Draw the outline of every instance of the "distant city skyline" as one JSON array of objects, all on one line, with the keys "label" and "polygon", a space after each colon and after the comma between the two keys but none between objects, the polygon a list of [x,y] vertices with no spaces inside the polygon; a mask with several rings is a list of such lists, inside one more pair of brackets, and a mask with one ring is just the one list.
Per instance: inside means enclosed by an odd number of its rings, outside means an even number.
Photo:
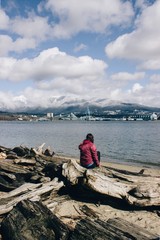
[{"label": "distant city skyline", "polygon": [[15,111],[30,108],[52,108],[65,105],[76,102],[81,104],[85,101],[102,105],[119,102],[133,103],[156,107],[160,107],[160,30],[159,26],[160,18],[160,1],[156,0],[113,0],[112,2],[104,0],[87,0],[83,1],[73,0],[37,0],[31,1],[25,0],[21,1],[17,0],[0,0],[0,111]]}]

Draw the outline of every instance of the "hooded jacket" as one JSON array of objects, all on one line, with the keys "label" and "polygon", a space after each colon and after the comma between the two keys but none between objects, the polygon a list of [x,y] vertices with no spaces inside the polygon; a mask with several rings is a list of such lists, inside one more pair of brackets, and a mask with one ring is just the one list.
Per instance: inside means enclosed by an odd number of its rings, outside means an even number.
[{"label": "hooded jacket", "polygon": [[86,166],[90,165],[94,163],[98,166],[100,165],[98,158],[97,151],[95,144],[93,143],[89,140],[85,139],[79,146],[80,152],[80,161],[81,165],[85,167]]}]

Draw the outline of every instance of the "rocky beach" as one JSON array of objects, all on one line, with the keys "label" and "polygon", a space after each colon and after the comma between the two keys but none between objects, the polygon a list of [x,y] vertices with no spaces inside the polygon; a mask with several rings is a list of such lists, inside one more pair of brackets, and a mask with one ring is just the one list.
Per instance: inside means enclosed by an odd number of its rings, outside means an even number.
[{"label": "rocky beach", "polygon": [[100,167],[93,170],[87,170],[80,166],[78,159],[60,156],[51,151],[49,147],[44,150],[44,144],[38,148],[16,147],[12,149],[0,146],[0,239],[4,240],[35,239],[64,239],[68,240],[79,239],[160,239],[160,232],[159,228],[160,224],[160,169],[148,168],[102,162]]}]

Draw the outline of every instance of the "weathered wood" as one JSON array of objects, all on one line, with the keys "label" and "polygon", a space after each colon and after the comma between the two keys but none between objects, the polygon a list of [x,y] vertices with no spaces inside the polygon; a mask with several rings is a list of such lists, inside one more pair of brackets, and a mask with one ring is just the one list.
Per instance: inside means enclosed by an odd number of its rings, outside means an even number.
[{"label": "weathered wood", "polygon": [[0,174],[0,176],[5,177],[5,179],[8,179],[10,181],[16,180],[16,178],[14,174],[12,174],[5,172],[1,171]]},{"label": "weathered wood", "polygon": [[1,172],[0,175],[0,190],[6,192],[10,191],[18,187],[18,183],[15,181],[13,180],[17,180],[15,179],[17,178],[13,179],[10,178],[11,174],[10,175],[4,174]]},{"label": "weathered wood", "polygon": [[48,157],[53,157],[55,153],[54,154],[54,150],[52,153],[50,147],[46,148],[48,149],[43,150],[43,148],[45,144],[44,142],[43,144],[36,148],[37,149],[33,148],[32,147],[32,151],[36,154],[35,155],[39,156]]},{"label": "weathered wood", "polygon": [[77,161],[76,161],[72,159],[62,165],[62,174],[68,181],[71,185],[79,184],[78,183],[79,178],[84,176],[84,174],[86,171],[86,169],[80,166]]},{"label": "weathered wood", "polygon": [[49,158],[49,157],[52,158],[55,153],[54,150],[52,153],[50,147],[46,148],[48,149],[43,150],[45,143],[43,143],[43,144],[36,148],[32,148],[30,149],[26,147],[21,146],[17,147],[14,147],[13,149],[0,146],[0,159],[18,159],[19,157],[28,158],[35,158],[39,156]]},{"label": "weathered wood", "polygon": [[2,160],[6,158],[7,157],[6,153],[2,152],[0,152],[0,160]]},{"label": "weathered wood", "polygon": [[26,174],[30,172],[28,169],[23,167],[24,166],[19,166],[15,164],[14,164],[13,160],[2,160],[4,161],[0,161],[0,170],[2,170],[10,173],[14,173],[18,174],[18,173],[22,174]]},{"label": "weathered wood", "polygon": [[37,153],[38,154],[42,155],[43,153],[43,148],[45,144],[44,142],[42,145],[41,145],[36,149],[35,150]]},{"label": "weathered wood", "polygon": [[[107,228],[110,235],[112,231],[113,232],[117,234],[115,235],[120,235],[122,232],[123,236],[125,236],[132,239],[133,238],[139,240],[155,239],[158,238],[158,235],[155,235],[151,233],[145,229],[135,224],[130,223],[124,219],[120,218],[116,218],[114,219],[109,219],[107,222]],[[103,225],[102,221],[101,224]],[[99,221],[100,220],[96,221],[99,222]],[[123,239],[122,237],[121,239]]]},{"label": "weathered wood", "polygon": [[34,159],[18,158],[20,159],[16,159],[15,158],[14,163],[22,165],[35,165],[36,164],[36,160]]},{"label": "weathered wood", "polygon": [[52,180],[54,177],[58,177],[61,181],[62,179],[62,165],[61,163],[57,163],[54,161],[47,163],[44,167],[42,171],[45,175],[46,176],[50,177]]},{"label": "weathered wood", "polygon": [[80,207],[80,209],[85,215],[90,217],[93,218],[97,218],[98,220],[99,216],[95,211],[94,211],[86,205],[84,205]]},{"label": "weathered wood", "polygon": [[6,154],[12,149],[2,146],[0,146],[0,153],[4,153]]},{"label": "weathered wood", "polygon": [[141,174],[137,173],[137,175],[133,174],[128,174],[117,172],[113,170],[105,168],[100,168],[91,170],[87,170],[79,165],[75,160],[71,160],[63,164],[62,169],[62,173],[63,175],[71,185],[81,184],[81,186],[97,193],[99,193],[105,196],[109,196],[120,199],[125,200],[128,204],[142,207],[147,206],[160,206],[160,183],[159,185],[160,180],[159,176],[155,177]]},{"label": "weathered wood", "polygon": [[55,153],[54,151],[52,152],[49,146],[46,150],[45,148],[45,151],[42,153],[46,156],[50,156],[51,157],[55,155]]},{"label": "weathered wood", "polygon": [[[59,215],[61,207],[69,202],[66,201],[74,201],[79,194],[82,201],[90,201],[97,203],[101,201],[106,204],[113,202],[114,207],[118,207],[122,204],[126,208],[132,206],[138,206],[142,207],[151,206],[156,206],[155,210],[158,210],[157,206],[160,206],[160,177],[146,175],[144,169],[138,173],[113,168],[103,167],[97,168],[92,170],[88,170],[80,166],[77,160],[53,156],[49,150],[43,151],[44,145],[41,145],[37,150],[20,147],[21,154],[26,154],[23,156],[17,156],[11,149],[0,147],[0,152],[5,153],[7,158],[13,154],[13,159],[6,159],[0,160],[0,217],[1,219],[12,211],[12,210],[15,205],[23,200],[40,201],[58,216],[62,217],[63,221],[67,223],[69,227],[75,226],[77,220],[88,216],[95,219],[99,219],[99,214],[85,204],[80,207],[77,204],[76,209],[79,213],[74,212],[69,217],[69,212]],[[117,226],[116,222],[108,224],[108,231],[112,232],[112,238],[108,237],[108,233],[104,230],[106,227],[106,223],[97,220],[88,224],[84,220],[79,222],[84,224],[81,228],[86,232],[86,236],[82,234],[81,229],[78,235],[72,235],[73,239],[118,239],[116,233],[120,234],[119,232],[121,228],[125,231],[122,226],[118,230],[119,222]],[[90,226],[92,230],[92,225],[96,226],[95,234],[95,238],[91,238],[90,230],[85,230]],[[131,232],[131,228],[126,228],[127,236],[131,236]],[[79,230],[79,225],[77,225],[75,232]],[[130,238],[123,238],[126,239],[138,239],[133,237],[132,237]],[[112,226],[116,224],[116,231]],[[98,234],[102,229],[102,235]],[[60,196],[56,193],[60,191]],[[65,218],[71,218],[71,220]]]},{"label": "weathered wood", "polygon": [[125,220],[120,218],[110,219],[107,222],[99,220],[93,220],[90,218],[85,219],[81,219],[76,225],[75,229],[69,231],[68,227],[63,223],[43,205],[39,202],[33,202],[26,200],[18,203],[13,209],[3,220],[1,229],[3,240],[17,240],[21,239],[38,240],[52,240],[56,239],[63,240],[102,240],[111,240],[115,239],[120,240],[149,240],[158,239],[158,236],[153,234],[142,228]]},{"label": "weathered wood", "polygon": [[[10,191],[18,187],[24,183],[25,182],[29,180],[35,173],[33,171],[29,171],[32,169],[26,168],[25,166],[21,166],[16,164],[15,165],[13,160],[8,160],[4,159],[6,160],[0,161],[0,191]],[[12,175],[12,179],[11,177]],[[13,178],[14,176],[14,180]]]},{"label": "weathered wood", "polygon": [[32,202],[28,200],[25,200],[19,203],[18,203],[16,207],[12,210],[2,222],[2,228],[1,226],[3,240],[18,240],[22,239],[31,240],[68,240],[69,230],[55,215],[54,216],[50,210],[39,202]]},{"label": "weathered wood", "polygon": [[12,152],[16,153],[18,155],[16,156],[23,157],[29,153],[29,149],[25,147],[19,146],[21,147],[16,147],[12,149]]},{"label": "weathered wood", "polygon": [[146,230],[134,224],[132,224],[125,220],[120,218],[116,218],[118,219],[110,219],[106,222],[99,220],[83,219],[77,223],[77,224],[74,230],[69,239],[72,240],[101,240],[115,240],[113,239],[120,240],[149,240],[158,239],[158,236],[152,234]]},{"label": "weathered wood", "polygon": [[58,182],[58,179],[54,178],[52,181],[41,184],[35,184],[27,183],[12,191],[8,193],[0,193],[0,215],[5,214],[12,210],[13,207],[19,202],[23,200],[30,199],[30,200],[34,199],[38,200],[42,199],[43,195],[45,194],[46,196],[50,194],[53,191],[57,191],[63,186],[63,182]]}]

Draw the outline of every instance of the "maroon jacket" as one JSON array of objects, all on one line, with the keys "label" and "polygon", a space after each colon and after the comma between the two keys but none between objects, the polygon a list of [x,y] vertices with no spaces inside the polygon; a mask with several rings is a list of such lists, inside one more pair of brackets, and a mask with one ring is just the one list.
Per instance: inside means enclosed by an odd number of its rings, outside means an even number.
[{"label": "maroon jacket", "polygon": [[92,141],[85,139],[87,140],[85,140],[79,145],[80,153],[80,162],[82,166],[87,166],[87,165],[95,163],[98,167],[100,164],[98,159],[97,150],[95,144],[91,142]]}]

